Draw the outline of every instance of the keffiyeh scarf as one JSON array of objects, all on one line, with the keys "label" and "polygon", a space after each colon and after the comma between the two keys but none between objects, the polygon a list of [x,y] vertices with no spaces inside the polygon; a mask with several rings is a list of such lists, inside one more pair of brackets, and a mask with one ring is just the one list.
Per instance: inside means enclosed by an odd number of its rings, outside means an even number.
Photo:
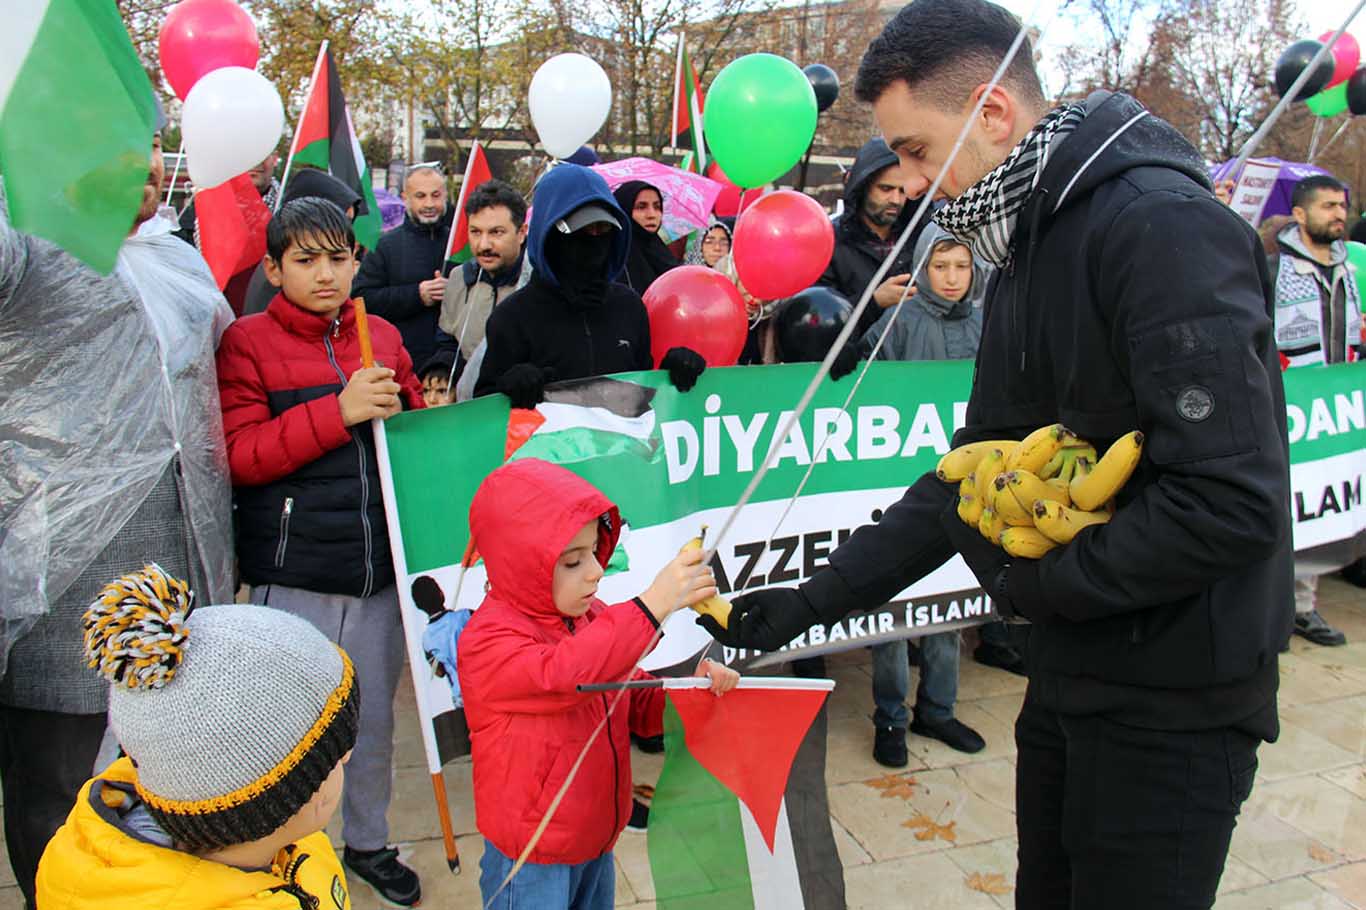
[{"label": "keffiyeh scarf", "polygon": [[961,196],[942,207],[934,217],[934,221],[959,240],[969,245],[975,255],[998,268],[1006,265],[1018,215],[1038,183],[1053,146],[1078,127],[1084,118],[1084,107],[1079,104],[1061,106],[1047,114],[1010,152],[1002,163],[966,190]]}]

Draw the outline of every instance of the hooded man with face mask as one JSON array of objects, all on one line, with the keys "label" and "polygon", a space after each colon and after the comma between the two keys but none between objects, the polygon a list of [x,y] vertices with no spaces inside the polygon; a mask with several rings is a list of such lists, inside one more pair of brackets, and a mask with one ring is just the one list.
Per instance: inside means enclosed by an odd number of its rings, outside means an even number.
[{"label": "hooded man with face mask", "polygon": [[[653,368],[648,316],[639,295],[617,280],[625,267],[630,248],[629,219],[612,196],[604,179],[590,169],[563,162],[552,169],[537,185],[526,249],[534,271],[530,283],[493,309],[486,326],[486,351],[475,390],[476,396],[497,392],[508,395],[515,407],[534,407],[541,399],[545,383]],[[669,350],[659,364],[682,392],[690,390],[705,367],[704,359],[685,347]]]}]

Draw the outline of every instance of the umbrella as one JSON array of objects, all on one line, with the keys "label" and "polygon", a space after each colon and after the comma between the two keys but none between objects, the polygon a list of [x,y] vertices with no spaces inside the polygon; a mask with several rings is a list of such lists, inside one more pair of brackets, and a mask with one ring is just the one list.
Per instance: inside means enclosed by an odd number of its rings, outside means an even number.
[{"label": "umbrella", "polygon": [[379,205],[382,217],[382,230],[387,231],[402,224],[405,214],[405,205],[400,197],[384,188],[374,189],[376,200]]},{"label": "umbrella", "polygon": [[723,188],[721,184],[704,176],[689,172],[642,157],[633,157],[603,164],[593,165],[591,169],[601,174],[613,190],[629,180],[641,180],[655,186],[663,196],[664,212],[663,232],[666,241],[670,242],[707,226],[714,205]]},{"label": "umbrella", "polygon": [[[1249,163],[1261,164],[1278,169],[1274,182],[1267,195],[1266,203],[1260,214],[1260,221],[1278,215],[1291,215],[1291,195],[1295,184],[1305,177],[1318,174],[1329,174],[1325,169],[1310,164],[1288,161],[1272,157],[1252,159]],[[1226,179],[1237,179],[1239,175],[1231,173],[1235,160],[1229,160],[1211,166],[1209,172],[1211,180],[1216,183]]]}]

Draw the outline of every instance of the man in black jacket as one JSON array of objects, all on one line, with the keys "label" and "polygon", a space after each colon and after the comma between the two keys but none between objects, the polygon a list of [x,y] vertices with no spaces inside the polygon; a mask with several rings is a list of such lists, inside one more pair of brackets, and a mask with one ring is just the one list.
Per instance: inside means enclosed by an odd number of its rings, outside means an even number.
[{"label": "man in black jacket", "polygon": [[402,194],[407,210],[403,225],[381,236],[375,249],[366,254],[358,271],[352,294],[365,300],[367,310],[387,319],[399,329],[404,344],[415,364],[425,363],[435,351],[437,322],[445,287],[443,269],[453,214],[448,204],[444,178],[435,167],[423,165],[411,168],[406,175]]},{"label": "man in black jacket", "polygon": [[[895,154],[881,137],[869,140],[861,147],[847,178],[844,196],[844,209],[835,224],[836,244],[830,262],[817,284],[835,288],[852,303],[856,303],[904,229],[918,202],[907,203],[903,172]],[[922,226],[917,227],[876,291],[873,303],[865,309],[854,337],[859,338],[879,317],[883,309],[896,305],[903,298],[913,267],[912,255]]]},{"label": "man in black jacket", "polygon": [[[1284,395],[1272,333],[1271,288],[1264,257],[1252,230],[1212,196],[1200,156],[1179,134],[1126,95],[1105,93],[1050,111],[1044,102],[1027,41],[997,87],[986,87],[1020,29],[1015,17],[985,0],[916,0],[898,13],[864,56],[856,87],[909,172],[907,195],[921,193],[943,172],[940,192],[951,200],[935,219],[1001,270],[989,295],[966,424],[954,441],[1017,437],[1058,420],[1101,447],[1135,427],[1147,436],[1143,457],[1111,520],[1037,560],[1011,558],[956,519],[954,489],[927,473],[875,524],[858,531],[830,557],[830,565],[796,589],[774,589],[740,597],[726,631],[702,620],[722,641],[742,647],[775,649],[806,628],[885,601],[959,552],[1003,614],[1030,620],[1029,685],[1017,726],[1018,908],[1207,908],[1212,905],[1239,807],[1252,788],[1258,744],[1277,738],[1277,655],[1290,634],[1292,555]],[[959,157],[949,151],[976,101],[985,94]]]}]

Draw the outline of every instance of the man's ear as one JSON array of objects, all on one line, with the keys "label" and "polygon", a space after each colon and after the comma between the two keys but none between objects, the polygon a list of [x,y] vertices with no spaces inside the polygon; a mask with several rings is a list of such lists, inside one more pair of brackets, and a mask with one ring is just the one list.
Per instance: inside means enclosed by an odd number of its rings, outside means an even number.
[{"label": "man's ear", "polygon": [[279,262],[268,254],[264,258],[262,262],[268,282],[273,286],[277,288],[282,287],[283,279],[282,269]]},{"label": "man's ear", "polygon": [[529,227],[525,222],[518,228],[518,236],[519,242],[525,242],[529,231]]}]

